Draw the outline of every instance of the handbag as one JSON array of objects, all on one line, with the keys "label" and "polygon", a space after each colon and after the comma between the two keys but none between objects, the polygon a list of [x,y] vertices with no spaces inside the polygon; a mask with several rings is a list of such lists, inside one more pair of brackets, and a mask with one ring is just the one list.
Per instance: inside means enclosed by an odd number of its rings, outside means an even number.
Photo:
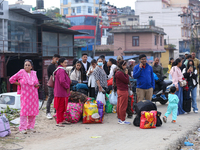
[{"label": "handbag", "polygon": [[105,96],[106,95],[101,92],[98,92],[98,94],[96,100],[101,102],[105,105],[106,105]]},{"label": "handbag", "polygon": [[179,82],[180,87],[185,87],[187,85],[187,81],[183,78],[183,79],[184,80],[180,81]]}]

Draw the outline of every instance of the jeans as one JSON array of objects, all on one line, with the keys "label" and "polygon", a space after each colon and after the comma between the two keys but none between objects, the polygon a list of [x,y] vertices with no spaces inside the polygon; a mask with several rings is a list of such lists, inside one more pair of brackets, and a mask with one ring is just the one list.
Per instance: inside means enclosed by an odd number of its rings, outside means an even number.
[{"label": "jeans", "polygon": [[188,95],[187,96],[188,100],[190,98],[190,94],[191,92],[192,104],[193,111],[198,111],[196,99],[197,97],[197,86],[194,88],[190,87],[187,93]]},{"label": "jeans", "polygon": [[48,98],[46,108],[46,110],[47,108],[46,113],[50,113],[50,107],[54,98],[54,88],[50,87],[48,87]]},{"label": "jeans", "polygon": [[[179,91],[175,91],[177,92],[175,93],[178,97],[179,98],[178,109],[178,114],[177,112],[178,115],[186,113],[185,112],[183,109],[183,86],[182,88],[178,82],[178,85]],[[174,86],[175,86],[175,85],[174,84]]]}]

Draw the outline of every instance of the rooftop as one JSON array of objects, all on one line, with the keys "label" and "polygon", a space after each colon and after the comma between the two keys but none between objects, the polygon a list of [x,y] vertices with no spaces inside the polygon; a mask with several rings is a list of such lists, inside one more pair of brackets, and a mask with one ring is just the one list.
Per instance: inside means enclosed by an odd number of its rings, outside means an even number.
[{"label": "rooftop", "polygon": [[109,32],[114,33],[145,33],[143,32],[156,33],[166,35],[166,32],[165,34],[164,29],[159,27],[147,25],[135,25],[133,26],[119,26],[113,27],[113,29]]}]

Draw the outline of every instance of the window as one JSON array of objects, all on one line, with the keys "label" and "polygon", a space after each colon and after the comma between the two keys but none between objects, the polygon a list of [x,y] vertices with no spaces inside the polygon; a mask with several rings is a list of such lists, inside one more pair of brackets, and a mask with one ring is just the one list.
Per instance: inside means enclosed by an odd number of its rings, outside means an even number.
[{"label": "window", "polygon": [[0,97],[0,104],[13,105],[15,104],[15,96],[3,95]]},{"label": "window", "polygon": [[162,37],[160,37],[160,46],[162,46]]},{"label": "window", "polygon": [[128,21],[133,21],[133,18],[128,18]]},{"label": "window", "polygon": [[157,45],[157,36],[155,34],[155,45]]},{"label": "window", "polygon": [[78,7],[77,8],[77,13],[81,13],[81,6],[80,6]]},{"label": "window", "polygon": [[66,19],[69,19],[71,21],[71,25],[74,26],[85,25],[89,25],[96,26],[96,22],[97,18],[95,17],[87,17],[82,16],[78,17],[71,17]]},{"label": "window", "polygon": [[124,24],[122,25],[126,25],[126,21],[121,22]]},{"label": "window", "polygon": [[132,45],[135,46],[139,46],[139,36],[133,36],[132,39]]},{"label": "window", "polygon": [[68,8],[63,8],[63,14],[66,15],[68,14]]},{"label": "window", "polygon": [[88,8],[88,13],[92,13],[92,7],[90,5]]},{"label": "window", "polygon": [[67,5],[68,4],[68,0],[63,0],[63,5]]},{"label": "window", "polygon": [[182,29],[182,37],[184,37],[184,29]]},{"label": "window", "polygon": [[96,0],[96,4],[99,4],[99,0]]},{"label": "window", "polygon": [[98,7],[95,7],[95,13],[98,14]]}]

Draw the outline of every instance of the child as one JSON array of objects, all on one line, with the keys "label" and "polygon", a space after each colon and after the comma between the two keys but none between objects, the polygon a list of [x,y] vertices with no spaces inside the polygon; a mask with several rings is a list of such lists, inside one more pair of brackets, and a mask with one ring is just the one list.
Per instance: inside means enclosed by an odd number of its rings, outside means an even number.
[{"label": "child", "polygon": [[167,113],[166,111],[164,118],[163,116],[163,120],[166,124],[167,121],[167,117],[171,114],[172,111],[172,123],[176,123],[177,115],[178,107],[179,99],[177,95],[175,94],[176,90],[176,86],[175,88],[174,86],[170,88],[170,93],[172,93],[168,95],[169,105],[168,103]]}]

